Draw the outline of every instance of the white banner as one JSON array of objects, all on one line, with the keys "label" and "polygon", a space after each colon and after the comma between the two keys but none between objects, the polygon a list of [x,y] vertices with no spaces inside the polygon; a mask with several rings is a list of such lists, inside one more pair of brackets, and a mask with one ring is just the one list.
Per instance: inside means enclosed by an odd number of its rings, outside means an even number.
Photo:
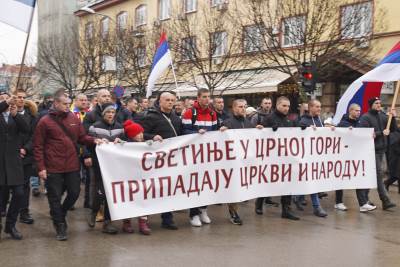
[{"label": "white banner", "polygon": [[376,188],[376,174],[373,129],[356,129],[338,128],[334,131],[324,128],[302,130],[298,128],[281,128],[274,132],[270,129],[254,129],[228,130],[224,132],[210,132],[203,135],[197,134],[182,136],[165,140],[162,142],[144,143],[105,144],[96,148],[102,172],[104,185],[112,219],[116,220],[220,203],[233,203],[266,196],[298,195],[344,189]]}]

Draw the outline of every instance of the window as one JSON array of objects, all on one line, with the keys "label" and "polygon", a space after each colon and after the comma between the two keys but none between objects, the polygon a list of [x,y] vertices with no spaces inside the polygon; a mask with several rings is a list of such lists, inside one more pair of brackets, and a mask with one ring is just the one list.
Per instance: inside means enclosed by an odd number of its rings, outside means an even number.
[{"label": "window", "polygon": [[186,13],[195,12],[197,8],[197,0],[184,0],[184,12]]},{"label": "window", "polygon": [[372,2],[365,2],[363,3],[346,6],[341,9],[341,20],[342,38],[358,38],[367,36],[371,34],[372,30]]},{"label": "window", "polygon": [[194,59],[196,51],[196,41],[195,37],[190,37],[182,39],[182,50],[181,57],[182,55],[182,60],[186,61],[189,60]]},{"label": "window", "polygon": [[226,54],[227,46],[227,33],[225,32],[217,32],[213,34],[213,47],[212,45],[213,52],[213,56],[216,57],[220,57]]},{"label": "window", "polygon": [[253,25],[252,26],[248,26],[244,28],[244,51],[249,53],[259,51],[265,48],[264,44],[262,43],[264,42],[263,38],[262,29],[259,27],[261,26]]},{"label": "window", "polygon": [[118,31],[126,30],[127,26],[127,19],[128,15],[127,12],[123,11],[125,12],[121,12],[117,17],[117,27]]},{"label": "window", "polygon": [[215,7],[223,4],[228,3],[228,0],[211,0],[211,7]]},{"label": "window", "polygon": [[93,24],[94,23],[90,22],[86,24],[85,29],[85,36],[86,40],[89,40],[93,38]]},{"label": "window", "polygon": [[144,25],[146,24],[147,16],[147,7],[146,5],[142,5],[136,8],[135,17],[135,25],[138,26]]},{"label": "window", "polygon": [[165,20],[170,18],[170,0],[159,0],[159,19],[161,20]]},{"label": "window", "polygon": [[101,34],[102,38],[107,38],[109,33],[109,18],[103,18],[101,21]]},{"label": "window", "polygon": [[306,28],[306,20],[305,16],[299,16],[295,17],[285,18],[283,21],[282,28],[283,36],[283,47],[287,47],[299,45],[303,44],[305,35],[304,35]]},{"label": "window", "polygon": [[88,56],[85,60],[85,67],[84,67],[86,75],[90,75],[92,72],[94,68],[93,65],[93,59],[89,57]]},{"label": "window", "polygon": [[104,55],[100,55],[100,65],[101,71],[106,71],[106,56]]},{"label": "window", "polygon": [[139,47],[136,49],[137,59],[137,63],[139,67],[143,67],[146,66],[146,51],[144,47]]}]

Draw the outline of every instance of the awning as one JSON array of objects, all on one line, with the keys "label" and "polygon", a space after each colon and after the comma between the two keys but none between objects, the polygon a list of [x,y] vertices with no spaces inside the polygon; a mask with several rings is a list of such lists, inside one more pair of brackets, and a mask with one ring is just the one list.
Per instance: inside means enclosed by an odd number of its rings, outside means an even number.
[{"label": "awning", "polygon": [[[276,92],[278,91],[278,85],[290,78],[290,75],[274,69],[268,69],[264,70],[249,70],[238,73],[229,74],[227,78],[214,90],[214,95],[218,95],[222,93],[224,95],[247,94],[259,93]],[[201,77],[197,77],[198,81],[196,86],[192,84],[184,82],[179,82],[177,89],[174,83],[170,84],[157,85],[154,91],[173,91],[182,97],[192,97],[197,95],[197,90],[200,88],[207,88],[207,85],[202,81]]]}]

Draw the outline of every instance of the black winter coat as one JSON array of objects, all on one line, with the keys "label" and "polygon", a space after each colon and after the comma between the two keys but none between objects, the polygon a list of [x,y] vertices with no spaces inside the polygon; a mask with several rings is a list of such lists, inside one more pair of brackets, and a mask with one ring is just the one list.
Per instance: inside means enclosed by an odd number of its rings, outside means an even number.
[{"label": "black winter coat", "polygon": [[8,109],[9,105],[4,101],[0,103],[0,186],[9,185],[7,186],[23,185],[24,183],[23,164],[20,155],[20,146],[21,148],[20,137],[20,133],[29,133],[29,127],[22,115],[18,114],[14,117],[10,115],[8,118],[8,124],[5,120],[2,113]]},{"label": "black winter coat", "polygon": [[246,118],[245,117],[237,116],[233,115],[233,116],[223,121],[222,126],[224,126],[230,129],[241,129],[250,128],[254,128],[253,124]]},{"label": "black winter coat", "polygon": [[352,128],[359,127],[359,119],[353,119],[349,118],[348,114],[344,114],[342,118],[337,127],[345,128],[354,127]]},{"label": "black winter coat", "polygon": [[294,127],[299,127],[299,125],[296,121],[292,121],[288,119],[287,115],[285,115],[277,110],[270,114],[266,116],[262,122],[263,127],[271,128],[275,130],[279,128]]},{"label": "black winter coat", "polygon": [[[96,105],[95,109],[87,113],[83,121],[83,125],[86,131],[90,130],[89,129],[95,122],[102,121],[103,119],[101,107],[100,105]],[[118,109],[116,115],[116,121],[122,124],[127,120],[131,118],[130,117],[129,111],[125,109]]]},{"label": "black winter coat", "polygon": [[[382,112],[370,109],[368,112],[361,116],[360,121],[360,127],[367,128],[373,128],[376,136],[374,140],[375,144],[375,152],[381,154],[386,153],[388,145],[388,137],[383,135],[383,131],[385,130],[388,120],[388,116]],[[390,131],[393,132],[397,131],[397,127],[394,119],[393,119],[390,127]]]},{"label": "black winter coat", "polygon": [[[180,118],[173,112],[169,114],[162,113],[159,107],[155,107],[148,110],[143,114],[144,118],[140,123],[144,129],[144,140],[150,140],[154,138],[154,136],[159,135],[164,139],[165,139],[177,136],[182,135],[182,122]],[[169,119],[175,129],[175,133],[171,125],[168,121],[167,118]],[[166,118],[164,117],[163,114],[168,117]]]},{"label": "black winter coat", "polygon": [[34,163],[33,148],[33,135],[34,131],[37,121],[37,117],[33,115],[29,109],[25,108],[23,114],[21,114],[21,115],[29,127],[29,132],[25,133],[20,132],[20,136],[21,148],[25,149],[27,153],[23,159],[23,164],[26,165],[31,165]]}]

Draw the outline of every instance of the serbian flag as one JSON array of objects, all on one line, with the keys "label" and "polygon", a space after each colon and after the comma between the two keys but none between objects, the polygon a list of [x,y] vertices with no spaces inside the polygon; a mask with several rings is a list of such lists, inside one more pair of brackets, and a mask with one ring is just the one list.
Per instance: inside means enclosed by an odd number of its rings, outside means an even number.
[{"label": "serbian flag", "polygon": [[340,99],[337,106],[335,115],[333,119],[333,122],[336,126],[340,121],[344,114],[348,113],[348,107],[354,103],[360,105],[362,113],[368,112],[368,99],[380,96],[382,87],[384,82],[396,81],[400,80],[400,42],[398,42],[380,62],[376,67],[359,78],[351,84]]},{"label": "serbian flag", "polygon": [[150,97],[154,88],[156,82],[162,75],[167,68],[171,65],[172,65],[172,59],[167,40],[166,34],[162,33],[158,47],[153,59],[153,62],[151,70],[148,81],[147,88],[146,97]]},{"label": "serbian flag", "polygon": [[25,32],[29,32],[29,26],[31,18],[33,15],[33,10],[35,6],[36,0],[1,0],[0,7],[0,21],[18,29]]}]

